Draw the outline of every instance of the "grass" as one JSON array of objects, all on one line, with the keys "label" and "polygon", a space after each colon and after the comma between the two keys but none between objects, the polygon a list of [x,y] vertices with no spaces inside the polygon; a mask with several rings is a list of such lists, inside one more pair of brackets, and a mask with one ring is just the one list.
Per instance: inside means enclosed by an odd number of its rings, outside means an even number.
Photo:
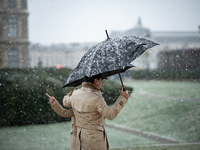
[{"label": "grass", "polygon": [[[0,128],[0,149],[3,150],[48,150],[53,150],[57,149],[62,150],[70,149],[70,137],[71,123],[69,122],[61,122],[63,123],[59,123],[40,125],[33,125],[16,127],[12,127]],[[111,129],[108,128],[107,131],[110,147],[116,147],[129,145],[133,145],[133,143],[139,145],[146,143],[144,144],[155,144],[159,142],[157,142],[142,138],[132,135]]]},{"label": "grass", "polygon": [[36,149],[43,150],[47,150],[45,149],[53,150],[57,149],[62,150],[70,149],[70,129],[71,127],[69,122],[65,122],[61,123],[54,124],[38,125],[31,125],[27,126],[13,127],[1,128],[0,131],[0,140],[1,150],[38,150]]},{"label": "grass", "polygon": [[[181,142],[200,142],[200,101],[190,100],[183,100],[178,97],[196,98],[200,99],[200,93],[199,91],[200,87],[200,83],[186,82],[172,82],[158,81],[160,82],[152,81],[148,82],[142,81],[134,81],[133,83],[129,82],[125,83],[125,85],[131,85],[134,87],[134,91],[133,95],[129,99],[128,103],[119,115],[112,121],[107,120],[107,123],[115,125],[117,124],[125,127],[137,129],[141,131],[155,134]],[[158,95],[158,94],[166,96],[162,98],[154,97],[150,97],[146,95],[142,96],[142,93],[154,95]],[[177,99],[168,99],[168,96],[177,96]]]},{"label": "grass", "polygon": [[194,98],[199,98],[200,100],[200,91],[199,93],[200,83],[198,82],[174,81],[147,81],[149,82],[143,81],[132,81],[130,82],[125,82],[125,85],[134,87],[134,92],[137,94],[151,94],[149,95],[155,94],[169,96],[181,97]]}]

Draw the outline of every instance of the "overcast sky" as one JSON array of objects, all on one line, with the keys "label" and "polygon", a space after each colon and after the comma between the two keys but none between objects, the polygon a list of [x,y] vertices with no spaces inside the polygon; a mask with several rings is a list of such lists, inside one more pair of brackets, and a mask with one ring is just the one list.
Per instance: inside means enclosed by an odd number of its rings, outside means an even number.
[{"label": "overcast sky", "polygon": [[28,0],[29,24],[29,41],[32,43],[40,43],[46,45],[62,43],[81,42],[99,42],[106,39],[105,28],[110,32],[113,30],[126,30],[134,27],[137,23],[138,17],[141,18],[143,26],[149,28],[153,31],[198,31],[198,25],[200,25],[200,0]]}]

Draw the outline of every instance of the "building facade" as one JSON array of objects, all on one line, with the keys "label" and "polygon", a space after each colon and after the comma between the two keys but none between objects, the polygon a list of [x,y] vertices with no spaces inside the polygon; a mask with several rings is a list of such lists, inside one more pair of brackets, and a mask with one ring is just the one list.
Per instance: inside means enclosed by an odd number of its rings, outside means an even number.
[{"label": "building facade", "polygon": [[62,67],[66,67],[74,69],[78,64],[81,59],[86,52],[94,43],[90,42],[92,43],[77,43],[63,44],[59,44],[47,46],[42,45],[38,44],[30,44],[29,51],[30,63],[30,67],[45,67],[43,68],[56,67],[59,63],[61,66]]},{"label": "building facade", "polygon": [[[113,38],[117,36],[127,35],[132,36],[137,36],[146,38],[160,44],[148,50],[135,60],[131,63],[138,69],[159,69],[161,65],[159,65],[162,61],[163,57],[160,57],[159,53],[165,51],[182,50],[180,49],[189,50],[196,49],[200,48],[200,34],[196,31],[183,32],[179,31],[180,32],[172,31],[173,32],[167,31],[152,31],[148,28],[142,26],[141,20],[139,17],[137,24],[133,28],[122,31],[112,31],[109,35],[110,38]],[[37,44],[31,44],[29,51],[30,63],[30,67],[56,67],[58,63],[63,67],[68,67],[74,69],[78,64],[82,57],[87,51],[91,47],[97,43],[91,42],[86,43],[78,43],[60,44],[48,46],[45,46]]]},{"label": "building facade", "polygon": [[29,67],[29,53],[28,48],[29,44],[28,39],[28,19],[27,4],[27,0],[0,0],[0,68],[24,68]]},{"label": "building facade", "polygon": [[131,36],[137,36],[149,39],[159,44],[159,45],[152,48],[148,50],[135,60],[132,64],[136,66],[136,68],[141,69],[146,69],[147,67],[151,69],[158,69],[159,63],[162,61],[163,57],[159,59],[159,53],[163,51],[185,50],[197,49],[200,48],[200,35],[198,32],[198,27],[196,30],[192,31],[152,31],[149,29],[142,26],[141,19],[139,18],[137,24],[133,28],[125,30],[126,31],[112,31],[110,35],[111,38],[118,36],[128,35]]}]

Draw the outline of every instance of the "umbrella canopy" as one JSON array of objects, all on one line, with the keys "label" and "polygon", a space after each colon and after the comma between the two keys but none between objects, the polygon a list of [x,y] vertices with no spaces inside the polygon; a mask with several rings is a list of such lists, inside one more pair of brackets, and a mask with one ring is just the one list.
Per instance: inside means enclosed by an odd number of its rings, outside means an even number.
[{"label": "umbrella canopy", "polygon": [[[106,40],[97,44],[90,48],[88,52],[86,53],[90,55],[90,56],[97,57],[107,57],[105,58],[109,60],[116,59],[120,59],[120,61],[122,61],[130,63],[138,57],[148,49],[158,45],[158,44],[152,41],[136,36],[118,36],[120,37],[113,38],[109,38]],[[92,61],[91,58],[90,60]]]},{"label": "umbrella canopy", "polygon": [[124,72],[130,68],[134,67],[133,65],[129,64],[128,63],[125,67],[119,66],[118,67],[116,66],[114,70],[114,68],[110,68],[104,69],[108,71],[106,71],[102,73],[98,73],[101,71],[98,69],[97,70],[93,72],[91,76],[86,76],[86,75],[82,73],[87,71],[85,69],[84,67],[79,67],[77,66],[69,75],[65,81],[62,87],[62,88],[71,86],[75,87],[82,84],[86,79],[85,80],[85,76],[87,77],[91,77],[95,75],[102,74],[102,76],[107,77],[108,77],[115,74],[122,72]]},{"label": "umbrella canopy", "polygon": [[113,39],[110,38],[91,47],[82,58],[78,65],[69,75],[65,81],[62,87],[63,88],[67,86],[75,86],[73,87],[80,85],[84,80],[85,82],[85,76],[90,77],[94,76],[95,75],[101,74],[106,77],[113,75],[120,72],[124,72],[128,69],[134,66],[130,64],[130,63],[138,57],[144,52],[148,49],[153,47],[158,44],[146,39],[135,36],[120,36],[122,37],[111,38]]}]

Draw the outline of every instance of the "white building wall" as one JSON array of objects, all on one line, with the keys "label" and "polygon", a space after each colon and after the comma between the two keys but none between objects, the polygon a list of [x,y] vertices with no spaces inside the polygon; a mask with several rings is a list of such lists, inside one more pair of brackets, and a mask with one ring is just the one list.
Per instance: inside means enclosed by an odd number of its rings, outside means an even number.
[{"label": "white building wall", "polygon": [[[59,65],[60,63],[61,67],[68,67],[74,69],[78,64],[81,59],[85,53],[86,53],[87,49],[85,44],[81,45],[75,46],[69,46],[69,48],[68,50],[64,49],[62,50],[50,49],[51,47],[44,49],[45,48],[40,49],[39,47],[32,47],[31,46],[29,56],[30,54],[30,67],[39,67],[39,65],[38,65],[40,58],[42,62],[42,67],[56,67],[58,63]],[[92,44],[87,44],[90,45]]]}]

